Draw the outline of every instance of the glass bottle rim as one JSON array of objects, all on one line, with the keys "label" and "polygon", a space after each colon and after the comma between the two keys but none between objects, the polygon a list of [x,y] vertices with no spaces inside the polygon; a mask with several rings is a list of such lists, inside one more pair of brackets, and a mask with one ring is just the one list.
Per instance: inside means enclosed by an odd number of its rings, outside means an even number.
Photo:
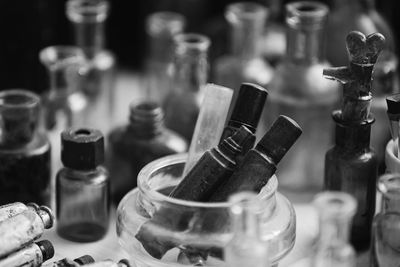
[{"label": "glass bottle rim", "polygon": [[86,59],[84,51],[80,48],[76,46],[58,45],[46,47],[41,50],[39,54],[39,58],[43,65],[51,69],[52,68],[64,67],[74,65],[83,65],[86,63]]},{"label": "glass bottle rim", "polygon": [[146,20],[146,29],[148,34],[153,35],[157,35],[163,33],[168,33],[172,35],[182,32],[184,28],[186,23],[186,19],[182,14],[174,12],[168,11],[159,11],[161,12],[156,12],[149,15]]},{"label": "glass bottle rim", "polygon": [[387,173],[389,174],[385,174],[380,177],[379,178],[377,184],[377,188],[386,198],[395,199],[400,199],[400,173]]},{"label": "glass bottle rim", "polygon": [[0,92],[0,105],[1,109],[19,109],[24,108],[31,109],[38,108],[40,104],[40,97],[36,94],[27,90],[23,89],[9,89],[4,91]]},{"label": "glass bottle rim", "polygon": [[201,34],[195,33],[182,33],[175,35],[174,38],[173,37],[177,53],[179,54],[183,54],[189,51],[198,52],[207,52],[209,48],[211,43],[210,39],[206,36]]},{"label": "glass bottle rim", "polygon": [[357,202],[354,197],[347,193],[338,191],[326,191],[317,194],[314,198],[313,202],[313,206],[318,210],[318,213],[321,219],[344,219],[352,217],[355,213],[357,208]]},{"label": "glass bottle rim", "polygon": [[300,27],[323,27],[323,25],[328,16],[329,10],[328,6],[322,3],[314,1],[297,1],[299,2],[294,2],[286,4],[286,21],[289,26],[297,28]]},{"label": "glass bottle rim", "polygon": [[[190,201],[172,198],[163,194],[152,188],[149,183],[148,179],[154,173],[165,167],[178,164],[183,164],[187,160],[188,154],[186,153],[179,154],[171,155],[153,161],[142,168],[138,175],[138,188],[140,192],[147,196],[156,201],[185,207],[208,208],[230,208],[233,204],[229,202],[218,202],[214,203]],[[263,189],[257,196],[260,200],[267,199],[274,195],[277,190],[278,185],[278,181],[275,175],[269,180],[267,185]]]},{"label": "glass bottle rim", "polygon": [[109,2],[105,0],[68,0],[66,3],[66,12],[67,16],[71,21],[79,23],[80,22],[103,22],[107,17],[109,12],[110,6]]},{"label": "glass bottle rim", "polygon": [[240,21],[256,21],[260,20],[264,22],[268,15],[268,9],[262,5],[255,2],[239,2],[228,5],[225,11],[225,17],[228,22],[236,24]]}]

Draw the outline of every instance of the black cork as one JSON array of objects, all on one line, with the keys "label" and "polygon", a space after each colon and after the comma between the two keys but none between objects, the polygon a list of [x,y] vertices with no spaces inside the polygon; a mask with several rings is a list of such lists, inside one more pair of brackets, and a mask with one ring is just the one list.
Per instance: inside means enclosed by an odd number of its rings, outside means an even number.
[{"label": "black cork", "polygon": [[85,265],[90,263],[94,263],[95,261],[93,257],[89,255],[84,255],[78,258],[74,259],[74,262],[78,263],[80,265]]},{"label": "black cork", "polygon": [[54,248],[51,242],[47,240],[41,240],[36,243],[39,247],[42,253],[43,257],[43,262],[47,260],[52,258],[53,257],[55,253]]}]

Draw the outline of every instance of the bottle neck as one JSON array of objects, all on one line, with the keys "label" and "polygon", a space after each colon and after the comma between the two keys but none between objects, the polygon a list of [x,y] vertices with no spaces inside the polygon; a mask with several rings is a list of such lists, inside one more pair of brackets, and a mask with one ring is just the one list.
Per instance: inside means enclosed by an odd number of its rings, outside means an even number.
[{"label": "bottle neck", "polygon": [[362,122],[356,123],[347,123],[341,119],[340,112],[336,110],[333,114],[333,118],[336,124],[335,137],[335,142],[336,146],[346,150],[351,150],[356,152],[362,150],[369,149],[370,145],[371,126],[374,122],[374,120],[371,116],[368,120]]},{"label": "bottle neck", "polygon": [[207,55],[210,42],[208,38],[204,36],[196,34],[179,34],[174,39],[175,47],[174,72],[174,79],[175,83],[174,86],[181,90],[188,92],[196,93],[200,91],[206,83],[208,78],[208,59]]},{"label": "bottle neck", "polygon": [[84,51],[87,57],[90,59],[94,58],[99,52],[103,50],[105,45],[104,38],[104,22],[75,22],[74,25],[75,41],[77,46],[81,47]]},{"label": "bottle neck", "polygon": [[338,244],[347,244],[349,240],[350,227],[351,223],[351,218],[344,217],[340,218],[320,219],[320,227],[318,241],[318,248],[321,249],[325,247],[330,247],[333,243]]},{"label": "bottle neck", "polygon": [[236,3],[228,6],[225,16],[230,25],[231,31],[232,54],[243,60],[251,60],[260,56],[260,46],[259,48],[260,41],[264,28],[267,15],[266,9],[261,5],[253,3]]},{"label": "bottle neck", "polygon": [[164,113],[161,107],[157,103],[153,102],[141,102],[137,104],[131,105],[130,110],[130,114],[129,121],[130,119],[129,130],[136,136],[142,138],[151,138],[161,134],[164,129]]},{"label": "bottle neck", "polygon": [[287,13],[286,22],[288,27],[287,32],[287,55],[289,60],[295,62],[309,64],[323,60],[323,47],[324,27],[328,12],[328,8],[324,5],[316,2],[297,2],[286,5]]}]

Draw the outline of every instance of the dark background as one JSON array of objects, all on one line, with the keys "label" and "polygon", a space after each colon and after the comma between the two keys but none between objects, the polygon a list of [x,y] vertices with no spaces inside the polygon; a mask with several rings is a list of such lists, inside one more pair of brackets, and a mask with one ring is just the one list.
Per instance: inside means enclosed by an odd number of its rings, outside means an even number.
[{"label": "dark background", "polygon": [[[47,80],[45,71],[38,59],[38,54],[41,49],[49,45],[73,43],[72,30],[65,14],[65,0],[0,0],[0,90],[11,88],[25,88],[41,93],[47,88]],[[227,4],[238,1],[226,0],[111,0],[111,12],[107,24],[107,47],[116,54],[119,67],[135,70],[141,70],[146,49],[146,36],[144,30],[145,17],[152,12],[164,10],[176,11],[185,15],[188,21],[187,31],[193,31],[205,33],[212,38],[214,45],[211,49],[211,57],[214,58],[224,52],[225,48],[223,42],[226,35],[224,29],[225,25],[223,15],[224,8]],[[393,28],[396,42],[399,45],[400,21],[395,15],[400,13],[400,1],[392,0],[377,0],[376,7]],[[320,1],[329,4],[330,0]],[[269,2],[265,0],[260,2]]]}]

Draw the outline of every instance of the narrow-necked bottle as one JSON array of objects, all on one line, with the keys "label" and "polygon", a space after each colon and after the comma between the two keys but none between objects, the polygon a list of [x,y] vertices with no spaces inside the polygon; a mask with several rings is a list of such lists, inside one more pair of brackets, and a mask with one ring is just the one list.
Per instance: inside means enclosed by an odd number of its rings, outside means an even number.
[{"label": "narrow-necked bottle", "polygon": [[173,60],[174,47],[173,38],[174,36],[183,32],[185,27],[185,19],[182,14],[166,11],[161,11],[149,15],[146,20],[146,30],[148,41],[147,40],[148,51],[145,63],[146,83],[148,98],[158,102],[163,103],[171,88],[170,79],[171,71]]},{"label": "narrow-necked bottle", "polygon": [[74,27],[75,42],[78,47],[82,48],[88,61],[87,69],[82,81],[81,88],[89,102],[88,109],[85,110],[85,126],[99,129],[103,132],[107,132],[112,126],[113,119],[114,85],[114,75],[113,71],[115,63],[115,59],[112,53],[105,49],[105,33],[104,35],[105,22],[109,14],[109,2],[105,0],[70,0],[66,2],[66,14]]},{"label": "narrow-necked bottle", "polygon": [[45,133],[40,130],[39,123],[41,103],[39,96],[26,90],[15,90],[7,90],[0,93],[0,160],[1,164],[0,171],[0,205],[6,204],[18,201],[27,203],[32,202],[40,204],[49,204],[50,198],[50,183],[51,177],[50,154],[50,143]]},{"label": "narrow-necked bottle", "polygon": [[316,244],[315,250],[311,258],[311,267],[355,267],[356,255],[354,250],[349,241],[349,236],[353,217],[356,211],[357,203],[354,197],[346,193],[333,191],[331,192],[324,192],[317,195],[314,200],[313,203],[317,210],[319,219],[319,233]]},{"label": "narrow-necked bottle", "polygon": [[179,34],[174,37],[174,43],[175,47],[174,60],[172,72],[171,84],[172,88],[164,103],[163,108],[165,112],[165,121],[166,125],[169,129],[173,130],[182,136],[189,142],[192,137],[199,112],[203,96],[203,89],[208,79],[208,59],[207,55],[210,44],[209,38],[204,35],[189,33],[187,34]]},{"label": "narrow-necked bottle", "polygon": [[286,5],[287,40],[287,56],[278,67],[269,87],[269,104],[264,111],[264,117],[260,126],[260,134],[265,131],[274,118],[281,114],[291,117],[301,125],[304,131],[301,139],[295,144],[290,153],[281,163],[281,167],[278,172],[281,190],[287,193],[293,193],[294,202],[299,198],[310,198],[316,192],[321,190],[323,182],[323,159],[326,151],[332,143],[332,124],[329,115],[339,97],[338,85],[331,81],[326,81],[321,75],[323,68],[328,66],[324,59],[323,39],[325,31],[324,26],[328,12],[327,6],[317,2],[294,2]]},{"label": "narrow-necked bottle", "polygon": [[230,35],[231,53],[218,59],[215,64],[215,79],[216,83],[234,89],[232,100],[234,104],[239,94],[238,88],[242,82],[250,82],[265,86],[269,83],[273,75],[272,69],[261,56],[260,41],[267,16],[267,9],[259,4],[251,2],[240,2],[228,5],[225,12],[225,17],[230,26]]},{"label": "narrow-necked bottle", "polygon": [[61,138],[62,146],[61,159],[64,166],[57,174],[56,181],[57,229],[58,234],[62,237],[69,240],[79,242],[90,242],[99,240],[107,233],[109,222],[109,209],[110,205],[109,196],[109,176],[107,171],[102,165],[104,161],[104,138],[100,131],[88,128],[70,128],[62,133]]},{"label": "narrow-necked bottle", "polygon": [[111,181],[113,200],[118,203],[125,194],[130,190],[136,187],[138,173],[145,165],[154,160],[161,157],[177,153],[184,153],[187,149],[187,144],[184,138],[164,126],[164,113],[161,108],[157,103],[149,101],[143,101],[136,103],[131,103],[130,110],[129,124],[125,126],[119,127],[112,131],[109,136],[109,152],[107,156],[107,163],[112,179]]},{"label": "narrow-necked bottle", "polygon": [[10,254],[5,257],[0,259],[0,267],[40,267],[44,262],[48,260],[54,256],[54,248],[51,242],[47,240],[42,240],[37,242],[28,244],[28,245],[21,247],[21,249],[15,252]]},{"label": "narrow-necked bottle", "polygon": [[371,253],[370,266],[374,267],[395,266],[399,264],[400,260],[400,174],[387,174],[380,177],[377,186],[378,191],[382,194],[382,204],[380,213],[374,217],[372,233],[373,238],[371,248]]},{"label": "narrow-necked bottle", "polygon": [[357,200],[358,206],[351,232],[351,243],[358,252],[368,249],[371,238],[371,225],[375,210],[375,200],[378,160],[376,154],[370,147],[370,141],[371,129],[374,119],[370,111],[372,95],[372,72],[377,59],[384,46],[385,39],[381,34],[377,33],[366,36],[360,32],[353,31],[348,34],[346,41],[350,62],[349,66],[325,69],[324,74],[327,78],[334,79],[344,84],[341,105],[341,109],[333,112],[332,116],[336,124],[336,131],[335,146],[326,153],[325,162],[325,189],[341,191],[352,194]]}]

